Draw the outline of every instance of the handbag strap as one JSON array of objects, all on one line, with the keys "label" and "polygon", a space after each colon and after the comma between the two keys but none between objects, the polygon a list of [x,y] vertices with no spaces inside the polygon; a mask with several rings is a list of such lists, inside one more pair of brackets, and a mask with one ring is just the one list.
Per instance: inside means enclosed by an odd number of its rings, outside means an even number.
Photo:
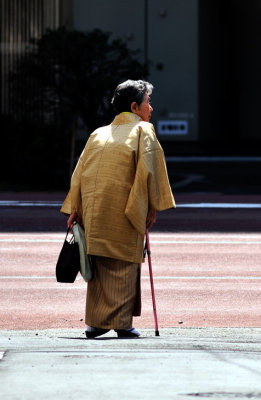
[{"label": "handbag strap", "polygon": [[146,258],[146,254],[148,254],[147,239],[145,239],[145,243],[143,251],[143,255],[144,259]]},{"label": "handbag strap", "polygon": [[68,227],[66,234],[65,240],[66,240],[68,235],[70,231],[70,227]]},{"label": "handbag strap", "polygon": [[[70,231],[71,230],[69,226],[66,233],[65,241],[67,241],[67,237],[70,232]],[[70,244],[74,242],[74,235],[72,232],[72,236],[70,240],[68,241]]]}]

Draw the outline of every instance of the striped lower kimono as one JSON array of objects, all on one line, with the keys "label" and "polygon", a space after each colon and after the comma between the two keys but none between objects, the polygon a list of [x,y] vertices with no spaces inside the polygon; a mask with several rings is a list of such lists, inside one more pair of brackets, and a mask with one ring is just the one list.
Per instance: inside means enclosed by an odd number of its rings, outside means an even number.
[{"label": "striped lower kimono", "polygon": [[86,304],[86,324],[93,327],[107,329],[127,329],[132,327],[132,317],[141,315],[140,269],[141,270],[140,264],[128,262],[100,256],[95,256],[95,267],[94,278],[88,284]]}]

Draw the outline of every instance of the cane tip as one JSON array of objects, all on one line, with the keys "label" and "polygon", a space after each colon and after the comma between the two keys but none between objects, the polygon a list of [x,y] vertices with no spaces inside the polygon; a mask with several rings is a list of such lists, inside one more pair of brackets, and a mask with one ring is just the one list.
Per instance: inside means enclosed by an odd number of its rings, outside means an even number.
[{"label": "cane tip", "polygon": [[155,332],[155,336],[160,336],[159,333],[159,331],[157,329]]}]

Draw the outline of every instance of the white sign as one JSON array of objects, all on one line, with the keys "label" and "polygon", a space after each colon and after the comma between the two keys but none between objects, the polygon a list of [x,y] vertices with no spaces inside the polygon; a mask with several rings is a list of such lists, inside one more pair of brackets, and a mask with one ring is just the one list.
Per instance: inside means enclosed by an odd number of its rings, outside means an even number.
[{"label": "white sign", "polygon": [[185,120],[162,120],[158,121],[158,128],[157,130],[158,134],[167,135],[187,135],[188,133],[188,122]]}]

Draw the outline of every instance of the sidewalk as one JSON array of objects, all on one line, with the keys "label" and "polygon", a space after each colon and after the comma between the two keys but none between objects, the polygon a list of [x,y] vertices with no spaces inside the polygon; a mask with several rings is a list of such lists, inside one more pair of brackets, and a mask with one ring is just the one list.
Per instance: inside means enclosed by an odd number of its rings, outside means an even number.
[{"label": "sidewalk", "polygon": [[155,337],[154,330],[141,329],[142,337],[138,339],[118,339],[113,331],[95,340],[85,339],[84,332],[80,330],[12,331],[1,331],[0,350],[1,400],[60,399],[100,399],[114,400],[131,399],[181,399],[237,399],[261,398],[261,328],[175,328],[171,329],[160,329],[160,337]]}]

